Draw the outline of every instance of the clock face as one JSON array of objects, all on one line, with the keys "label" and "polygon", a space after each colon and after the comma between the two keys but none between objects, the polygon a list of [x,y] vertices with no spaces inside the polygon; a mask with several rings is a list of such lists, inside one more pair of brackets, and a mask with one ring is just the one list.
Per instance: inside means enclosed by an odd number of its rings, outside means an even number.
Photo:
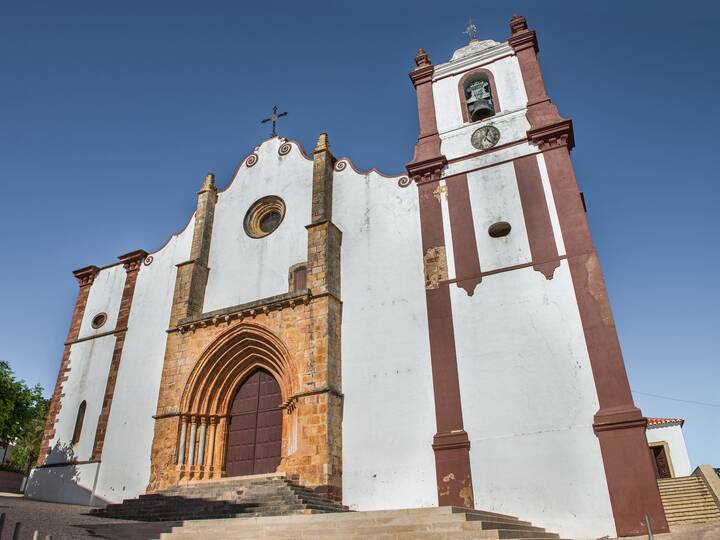
[{"label": "clock face", "polygon": [[496,145],[500,138],[500,131],[495,127],[491,125],[478,128],[471,136],[471,144],[476,148],[480,150],[486,150]]}]

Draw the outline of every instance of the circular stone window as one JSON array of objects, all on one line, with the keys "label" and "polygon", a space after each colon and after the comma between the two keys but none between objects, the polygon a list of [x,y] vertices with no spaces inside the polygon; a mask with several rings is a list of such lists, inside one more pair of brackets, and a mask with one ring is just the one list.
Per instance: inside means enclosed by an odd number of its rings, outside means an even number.
[{"label": "circular stone window", "polygon": [[92,318],[91,324],[94,329],[97,329],[103,326],[107,321],[107,314],[103,312],[96,315]]},{"label": "circular stone window", "polygon": [[273,196],[266,196],[255,202],[249,209],[246,214],[244,221],[244,227],[247,234],[253,238],[261,238],[270,234],[278,228],[284,218],[285,212],[285,204],[279,197]]}]

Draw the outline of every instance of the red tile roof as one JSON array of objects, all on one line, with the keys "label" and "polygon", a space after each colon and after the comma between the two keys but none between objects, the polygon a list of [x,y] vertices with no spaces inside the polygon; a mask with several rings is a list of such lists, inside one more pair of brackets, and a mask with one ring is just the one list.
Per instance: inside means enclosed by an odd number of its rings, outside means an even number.
[{"label": "red tile roof", "polygon": [[678,418],[654,418],[648,417],[647,419],[648,423],[648,427],[653,427],[667,425],[673,425],[678,424],[682,427],[684,423],[684,419]]}]

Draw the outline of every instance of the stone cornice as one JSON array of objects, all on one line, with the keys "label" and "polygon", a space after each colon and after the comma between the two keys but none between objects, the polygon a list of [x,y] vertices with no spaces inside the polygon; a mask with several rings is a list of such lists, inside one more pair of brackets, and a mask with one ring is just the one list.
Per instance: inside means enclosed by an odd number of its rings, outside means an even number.
[{"label": "stone cornice", "polygon": [[508,43],[513,50],[517,52],[529,48],[533,48],[536,54],[539,50],[537,39],[535,31],[526,30],[512,36],[508,39]]},{"label": "stone cornice", "polygon": [[109,336],[115,335],[128,331],[127,327],[123,327],[121,328],[117,328],[113,330],[105,332],[95,334],[87,336],[70,341],[65,342],[64,345],[67,346],[86,341]]},{"label": "stone cornice", "polygon": [[493,62],[501,58],[514,54],[514,51],[507,41],[483,50],[475,54],[464,57],[458,60],[436,65],[433,74],[433,81],[447,76],[464,72],[475,67]]},{"label": "stone cornice", "polygon": [[278,295],[197,315],[180,320],[176,327],[168,329],[167,332],[179,331],[183,333],[204,327],[223,323],[227,324],[236,319],[242,320],[247,317],[252,317],[272,311],[309,303],[314,297],[309,289],[302,291]]},{"label": "stone cornice", "polygon": [[93,282],[99,271],[99,267],[92,265],[73,271],[73,275],[75,276],[79,283],[80,287],[90,286]]},{"label": "stone cornice", "polygon": [[425,83],[431,82],[433,78],[434,69],[434,65],[428,65],[419,67],[408,74],[412,82],[415,87]]},{"label": "stone cornice", "polygon": [[447,158],[443,155],[442,155],[420,161],[408,163],[406,166],[409,176],[419,184],[422,183],[439,180],[442,170],[447,164]]},{"label": "stone cornice", "polygon": [[134,272],[139,270],[140,266],[147,256],[147,252],[143,250],[136,250],[120,256],[118,258],[123,265],[124,269],[128,272]]},{"label": "stone cornice", "polygon": [[575,144],[572,124],[572,120],[568,119],[563,119],[561,121],[534,129],[528,130],[527,135],[529,141],[537,145],[544,151],[563,146],[567,146],[568,150],[572,149]]}]

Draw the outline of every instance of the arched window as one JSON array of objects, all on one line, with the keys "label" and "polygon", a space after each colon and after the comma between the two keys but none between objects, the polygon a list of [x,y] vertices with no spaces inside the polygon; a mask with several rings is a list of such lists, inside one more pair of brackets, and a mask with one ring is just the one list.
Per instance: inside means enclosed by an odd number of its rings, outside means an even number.
[{"label": "arched window", "polygon": [[475,122],[483,120],[493,116],[500,111],[500,107],[493,77],[489,70],[481,69],[470,72],[461,79],[459,87],[464,122]]},{"label": "arched window", "polygon": [[77,444],[80,440],[82,429],[86,408],[86,401],[82,401],[78,408],[78,410],[72,440],[72,445]]}]

